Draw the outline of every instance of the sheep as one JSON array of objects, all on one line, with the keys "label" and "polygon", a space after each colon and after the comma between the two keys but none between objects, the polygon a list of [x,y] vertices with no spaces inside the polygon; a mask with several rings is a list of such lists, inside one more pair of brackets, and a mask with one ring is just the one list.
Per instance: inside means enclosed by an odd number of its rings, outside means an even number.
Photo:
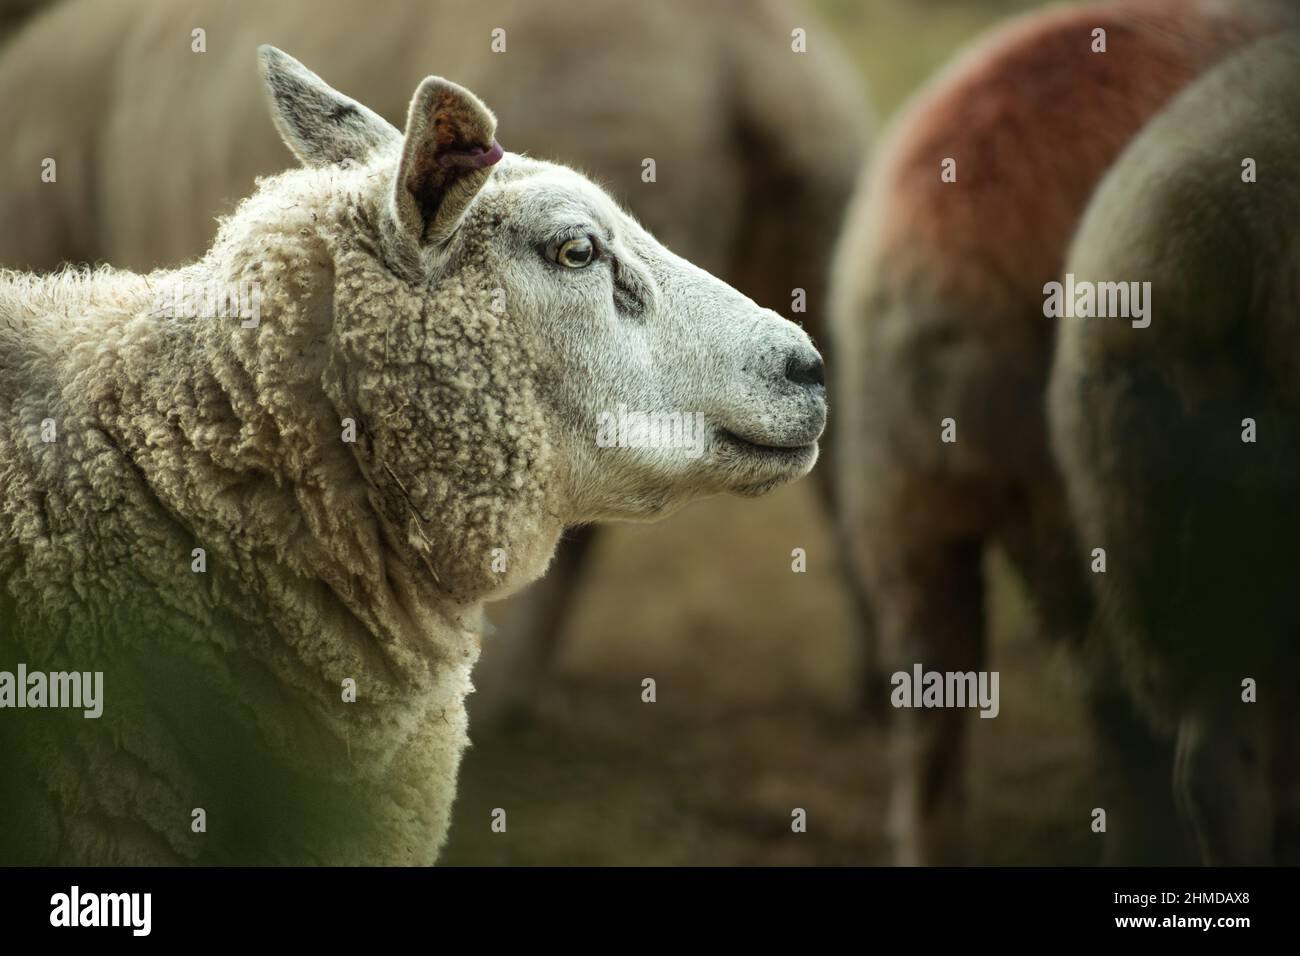
[{"label": "sheep", "polygon": [[[1042,286],[1058,276],[1068,242],[1094,185],[1127,141],[1170,97],[1224,54],[1286,19],[1274,6],[1153,1],[1033,12],[980,41],[925,88],[901,114],[862,179],[834,260],[830,311],[838,414],[833,438],[841,534],[852,542],[854,568],[876,629],[864,679],[867,698],[878,708],[890,698],[886,675],[921,664],[937,671],[970,672],[987,665],[982,559],[990,545],[1000,545],[1028,587],[1045,631],[1078,645],[1091,625],[1091,601],[1059,475],[1050,454],[1044,405],[1054,328],[1043,312]],[[963,859],[966,715],[954,709],[902,711],[890,719],[893,789],[887,825],[900,862],[923,863]],[[1109,757],[1136,795],[1158,788],[1164,748],[1147,737],[1101,661],[1088,693]],[[1118,859],[1179,858],[1179,836],[1169,832],[1160,800],[1133,796],[1147,810],[1143,825],[1111,829],[1106,849]],[[1094,52],[1098,29],[1105,31],[1106,52]]]},{"label": "sheep", "polygon": [[[827,264],[866,141],[870,117],[858,75],[801,7],[783,0],[747,0],[741,17],[732,4],[582,0],[556,5],[521,2],[473,4],[460,0],[388,0],[382,18],[357,0],[243,0],[159,5],[151,0],[69,0],[37,20],[0,62],[0,89],[25,91],[2,104],[8,147],[0,156],[0,220],[25,224],[0,236],[0,264],[45,271],[63,262],[107,262],[136,271],[177,264],[201,253],[210,243],[213,217],[249,191],[255,178],[281,169],[285,149],[259,110],[253,79],[241,66],[262,39],[294,46],[305,60],[332,64],[337,84],[385,115],[396,115],[426,65],[460,78],[498,109],[512,150],[557,158],[603,182],[666,245],[768,306],[786,312],[799,289],[807,311],[794,314],[823,346]],[[483,718],[526,706],[593,538],[589,529],[573,529],[547,579],[495,614],[500,630],[486,645],[475,715]],[[808,29],[808,54],[791,51],[791,30]],[[41,162],[57,159],[58,184],[41,181]],[[192,53],[192,29],[205,29],[206,54]],[[654,159],[656,182],[642,182],[644,160]]]},{"label": "sheep", "polygon": [[1108,173],[1084,217],[1065,266],[1076,282],[1150,281],[1149,325],[1113,318],[1076,318],[1062,322],[1050,385],[1051,433],[1084,549],[1105,548],[1108,570],[1092,577],[1106,639],[1121,663],[1125,685],[1154,730],[1177,741],[1172,785],[1205,864],[1300,862],[1300,791],[1295,770],[1300,753],[1300,653],[1294,575],[1300,563],[1300,430],[1296,425],[1296,262],[1300,233],[1300,34],[1291,32],[1257,41],[1194,84],[1146,128]]},{"label": "sheep", "polygon": [[[0,272],[0,661],[5,671],[102,674],[102,717],[0,708],[1,863],[210,863],[431,864],[444,841],[466,732],[465,707],[483,602],[509,595],[542,573],[565,526],[594,520],[654,520],[708,494],[760,495],[811,470],[826,415],[822,361],[804,331],[667,250],[589,180],[567,167],[503,152],[490,111],[467,89],[433,76],[416,88],[403,133],[275,48],[263,47],[259,60],[276,127],[303,167],[264,180],[220,227],[211,250],[190,266],[143,275],[103,267],[44,276]],[[700,446],[599,445],[602,417],[625,407],[656,415],[693,415]],[[259,289],[251,315],[215,319],[185,305],[187,290],[235,284]]]}]

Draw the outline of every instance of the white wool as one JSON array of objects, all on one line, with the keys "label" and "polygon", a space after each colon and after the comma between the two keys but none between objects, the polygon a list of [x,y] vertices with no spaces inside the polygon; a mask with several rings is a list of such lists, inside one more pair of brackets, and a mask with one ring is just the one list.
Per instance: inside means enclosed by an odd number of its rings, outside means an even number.
[{"label": "white wool", "polygon": [[[510,155],[488,172],[448,172],[438,151],[491,143],[496,121],[469,91],[432,76],[417,88],[404,136],[277,50],[260,54],[276,120],[308,167],[270,178],[223,223],[210,253],[184,269],[141,276],[105,269],[39,277],[0,271],[0,659],[23,658],[44,670],[104,671],[104,717],[94,721],[0,720],[0,751],[13,756],[0,796],[29,827],[0,831],[0,859],[7,862],[432,863],[444,840],[466,733],[465,709],[483,601],[507,595],[543,573],[564,526],[601,519],[658,517],[710,493],[760,494],[810,470],[826,415],[819,358],[803,331],[667,251],[592,183],[567,168]],[[598,449],[594,435],[600,411],[623,405],[654,413],[685,409],[706,415],[704,453],[686,457],[676,449]],[[253,285],[260,291],[260,321],[159,311],[187,288]],[[557,236],[587,236],[601,251],[585,269],[562,266],[551,251]],[[194,570],[194,548],[203,548],[207,567]]]}]

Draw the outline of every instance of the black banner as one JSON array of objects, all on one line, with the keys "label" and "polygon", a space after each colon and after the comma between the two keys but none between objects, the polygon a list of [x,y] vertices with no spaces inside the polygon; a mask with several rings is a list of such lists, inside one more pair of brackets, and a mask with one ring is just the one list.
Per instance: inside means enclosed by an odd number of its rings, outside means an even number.
[{"label": "black banner", "polygon": [[[1118,869],[471,869],[437,868],[425,870],[355,869],[11,869],[0,872],[4,884],[0,920],[6,940],[75,938],[79,943],[102,940],[218,943],[283,940],[299,943],[371,943],[429,933],[429,945],[439,946],[438,933],[460,934],[485,927],[577,939],[588,935],[609,941],[709,929],[739,939],[753,936],[769,942],[785,933],[847,933],[860,940],[918,933],[918,941],[964,940],[990,942],[1108,936],[1150,942],[1205,937],[1228,944],[1254,931],[1278,932],[1293,916],[1294,870]],[[448,914],[460,925],[445,929]]]}]

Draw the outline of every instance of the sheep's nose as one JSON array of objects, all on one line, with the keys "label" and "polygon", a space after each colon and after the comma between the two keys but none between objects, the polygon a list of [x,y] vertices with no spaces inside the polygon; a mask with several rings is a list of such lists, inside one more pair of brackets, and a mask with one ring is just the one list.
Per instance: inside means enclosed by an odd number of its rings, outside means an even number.
[{"label": "sheep's nose", "polygon": [[810,389],[825,387],[823,358],[816,352],[810,349],[797,349],[788,356],[785,366],[785,376],[790,382]]}]

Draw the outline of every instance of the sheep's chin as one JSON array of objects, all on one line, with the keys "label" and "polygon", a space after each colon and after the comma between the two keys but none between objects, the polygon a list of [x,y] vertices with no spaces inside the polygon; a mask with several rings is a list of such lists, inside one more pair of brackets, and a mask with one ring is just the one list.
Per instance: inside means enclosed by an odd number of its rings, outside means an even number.
[{"label": "sheep's chin", "polygon": [[747,497],[757,497],[787,483],[802,477],[811,471],[819,456],[819,447],[816,441],[805,444],[786,446],[761,445],[727,432],[718,432],[712,455],[713,464],[724,474],[726,489],[729,493]]}]

